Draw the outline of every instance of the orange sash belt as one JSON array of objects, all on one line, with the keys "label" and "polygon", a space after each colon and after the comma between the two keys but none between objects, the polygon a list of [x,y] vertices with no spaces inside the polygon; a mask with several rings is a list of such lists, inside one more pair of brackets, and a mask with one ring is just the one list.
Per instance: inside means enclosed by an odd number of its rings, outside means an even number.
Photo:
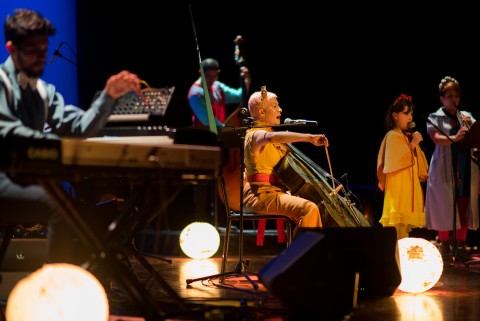
[{"label": "orange sash belt", "polygon": [[266,174],[256,173],[258,174],[254,174],[247,177],[247,181],[250,182],[267,182],[273,185],[277,185],[281,183],[281,181],[278,176],[271,174]]},{"label": "orange sash belt", "polygon": [[[273,185],[277,185],[281,184],[281,180],[276,175],[270,174],[265,174],[257,173],[247,177],[247,182],[267,182]],[[263,246],[264,242],[264,237],[266,226],[266,219],[258,219],[257,236],[257,240],[256,244],[259,246]],[[278,242],[286,242],[285,229],[284,224],[284,220],[280,219],[277,219],[277,236]]]}]

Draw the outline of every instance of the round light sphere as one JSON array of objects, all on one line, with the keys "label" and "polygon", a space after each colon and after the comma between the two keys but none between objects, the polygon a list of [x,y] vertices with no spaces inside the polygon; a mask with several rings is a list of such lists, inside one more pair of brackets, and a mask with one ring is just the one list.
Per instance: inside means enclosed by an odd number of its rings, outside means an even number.
[{"label": "round light sphere", "polygon": [[61,321],[66,320],[77,321],[106,321],[109,317],[109,307],[108,300],[105,290],[93,274],[78,266],[64,263],[56,263],[45,265],[19,281],[12,290],[8,298],[5,315],[7,321]]},{"label": "round light sphere", "polygon": [[218,232],[211,224],[204,222],[194,222],[185,227],[180,234],[180,246],[183,252],[189,257],[195,259],[202,259],[209,258],[217,252],[220,244],[220,237]]},{"label": "round light sphere", "polygon": [[417,293],[427,291],[435,285],[441,277],[443,270],[443,262],[441,254],[437,247],[428,240],[421,238],[409,238],[400,239],[398,243],[400,266],[402,280],[398,288],[404,292]]}]

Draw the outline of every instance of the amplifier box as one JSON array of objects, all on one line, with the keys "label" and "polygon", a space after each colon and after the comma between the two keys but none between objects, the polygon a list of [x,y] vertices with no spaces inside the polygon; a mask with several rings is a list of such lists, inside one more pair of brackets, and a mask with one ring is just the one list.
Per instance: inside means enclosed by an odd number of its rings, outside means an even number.
[{"label": "amplifier box", "polygon": [[18,281],[22,279],[32,272],[42,267],[47,260],[48,246],[48,240],[45,238],[12,238],[9,242],[8,246],[0,262],[0,298],[7,298],[9,294]]}]

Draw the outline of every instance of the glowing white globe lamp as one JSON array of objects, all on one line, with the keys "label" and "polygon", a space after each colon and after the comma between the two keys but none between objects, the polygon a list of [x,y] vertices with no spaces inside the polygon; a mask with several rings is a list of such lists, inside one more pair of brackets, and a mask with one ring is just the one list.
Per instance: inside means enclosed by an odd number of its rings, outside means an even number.
[{"label": "glowing white globe lamp", "polygon": [[441,277],[443,270],[443,260],[440,252],[436,246],[426,239],[409,237],[398,240],[400,267],[402,280],[398,288],[404,292],[417,293],[427,291],[435,285]]},{"label": "glowing white globe lamp", "polygon": [[195,259],[204,259],[209,258],[217,252],[220,244],[220,237],[218,231],[211,224],[204,222],[193,222],[185,227],[180,234],[180,246],[183,252],[189,257]]},{"label": "glowing white globe lamp", "polygon": [[46,265],[19,281],[12,290],[8,298],[5,313],[6,321],[62,321],[66,320],[77,321],[107,321],[109,317],[109,307],[108,300],[105,290],[93,274],[78,266],[64,263],[46,264]]}]

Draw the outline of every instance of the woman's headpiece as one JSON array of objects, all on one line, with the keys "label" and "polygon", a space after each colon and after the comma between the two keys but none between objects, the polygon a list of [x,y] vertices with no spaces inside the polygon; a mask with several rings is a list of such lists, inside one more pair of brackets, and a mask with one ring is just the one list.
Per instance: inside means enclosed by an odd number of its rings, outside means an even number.
[{"label": "woman's headpiece", "polygon": [[454,84],[459,85],[458,81],[454,78],[449,76],[445,76],[441,81],[439,85],[439,89],[442,90],[445,86],[447,84],[451,82],[456,83]]},{"label": "woman's headpiece", "polygon": [[261,102],[262,102],[267,99],[267,93],[266,86],[262,86],[261,89]]},{"label": "woman's headpiece", "polygon": [[259,105],[259,108],[261,108],[265,101],[266,103],[267,99],[267,91],[266,86],[262,86],[261,89],[261,93]]},{"label": "woman's headpiece", "polygon": [[395,100],[394,105],[396,105],[399,101],[404,100],[411,102],[412,102],[412,96],[406,95],[407,94],[402,94]]}]

